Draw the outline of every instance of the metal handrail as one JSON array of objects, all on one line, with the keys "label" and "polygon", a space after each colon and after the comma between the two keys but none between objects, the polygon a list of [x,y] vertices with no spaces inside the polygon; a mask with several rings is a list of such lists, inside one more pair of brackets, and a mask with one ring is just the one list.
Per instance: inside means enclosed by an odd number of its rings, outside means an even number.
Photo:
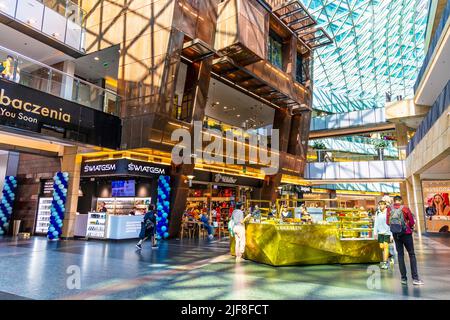
[{"label": "metal handrail", "polygon": [[0,45],[0,51],[4,51],[11,55],[14,55],[32,63],[48,69],[52,71],[60,74],[67,77],[72,78],[80,82],[89,86],[97,89],[101,91],[107,92],[121,98],[117,93],[113,91],[106,88],[103,88],[92,83],[86,81],[75,76],[69,74],[40,62],[29,57],[23,55],[12,50],[6,48]]}]

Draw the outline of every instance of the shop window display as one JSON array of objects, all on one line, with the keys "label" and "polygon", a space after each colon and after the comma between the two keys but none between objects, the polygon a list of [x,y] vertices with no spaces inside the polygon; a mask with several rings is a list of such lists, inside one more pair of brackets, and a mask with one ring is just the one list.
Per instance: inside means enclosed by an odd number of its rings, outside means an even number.
[{"label": "shop window display", "polygon": [[434,233],[450,233],[450,202],[449,198],[450,190],[450,180],[435,180],[433,181],[422,181],[422,189],[424,198],[426,225],[426,231]]}]

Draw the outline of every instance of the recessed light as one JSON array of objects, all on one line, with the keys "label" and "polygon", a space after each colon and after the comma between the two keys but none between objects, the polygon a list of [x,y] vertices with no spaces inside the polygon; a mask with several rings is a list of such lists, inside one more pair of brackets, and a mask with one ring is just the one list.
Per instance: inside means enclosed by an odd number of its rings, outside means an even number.
[{"label": "recessed light", "polygon": [[240,117],[240,114],[237,114],[237,117]]},{"label": "recessed light", "polygon": [[226,110],[227,108],[227,106],[222,107]]},{"label": "recessed light", "polygon": [[99,61],[99,57],[94,57],[94,60]]}]

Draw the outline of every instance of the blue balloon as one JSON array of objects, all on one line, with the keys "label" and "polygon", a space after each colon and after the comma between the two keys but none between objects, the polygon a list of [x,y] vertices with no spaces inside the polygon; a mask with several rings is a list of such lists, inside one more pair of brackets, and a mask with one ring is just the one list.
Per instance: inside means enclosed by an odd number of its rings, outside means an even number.
[{"label": "blue balloon", "polygon": [[167,227],[166,226],[162,226],[161,229],[164,233],[167,229]]},{"label": "blue balloon", "polygon": [[166,195],[164,194],[160,196],[162,197],[161,198],[164,200],[166,199]]},{"label": "blue balloon", "polygon": [[58,231],[53,231],[52,233],[56,238],[59,234]]},{"label": "blue balloon", "polygon": [[168,215],[165,211],[162,216],[164,217],[162,218],[167,218],[168,216]]},{"label": "blue balloon", "polygon": [[54,232],[55,230],[55,229],[52,225],[49,229],[50,232]]},{"label": "blue balloon", "polygon": [[0,235],[3,235],[4,233],[4,232],[0,227]]},{"label": "blue balloon", "polygon": [[169,237],[169,233],[167,232],[164,233],[164,238],[168,238]]}]

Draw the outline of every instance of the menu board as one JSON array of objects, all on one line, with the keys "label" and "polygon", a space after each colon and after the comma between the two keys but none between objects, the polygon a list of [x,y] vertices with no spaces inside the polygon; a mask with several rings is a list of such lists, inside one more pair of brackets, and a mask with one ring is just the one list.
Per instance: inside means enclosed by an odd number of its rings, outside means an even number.
[{"label": "menu board", "polygon": [[112,197],[134,197],[135,195],[135,180],[120,180],[116,181],[112,181]]}]

